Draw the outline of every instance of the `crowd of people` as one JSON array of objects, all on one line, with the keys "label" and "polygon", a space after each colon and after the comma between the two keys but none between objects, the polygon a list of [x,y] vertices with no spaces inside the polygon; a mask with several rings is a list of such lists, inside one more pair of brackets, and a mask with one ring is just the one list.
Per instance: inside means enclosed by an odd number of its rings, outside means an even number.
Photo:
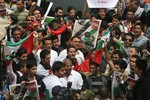
[{"label": "crowd of people", "polygon": [[[1,76],[1,95],[0,100],[16,100],[10,93],[9,88],[5,91],[4,85],[12,86],[11,85],[19,84],[23,85],[31,81],[36,80],[38,85],[40,100],[49,100],[45,94],[46,89],[51,100],[95,100],[149,100],[150,96],[150,66],[149,62],[150,60],[150,0],[119,0],[115,8],[88,8],[86,1],[82,11],[78,11],[75,7],[70,5],[67,10],[68,14],[63,14],[64,10],[60,5],[53,10],[51,9],[48,15],[55,18],[50,22],[41,23],[45,18],[44,14],[46,13],[49,2],[45,0],[41,1],[41,6],[38,6],[36,0],[0,0],[0,15],[1,19],[9,21],[10,25],[6,29],[6,33],[0,33],[2,34],[6,34],[1,41],[1,67],[5,69],[4,75]],[[81,37],[82,35],[73,35],[72,32],[77,30],[73,30],[75,25],[75,21],[81,19],[90,19],[90,21],[101,20],[101,23],[97,38],[92,38],[92,40],[97,39],[97,46],[92,44],[92,48],[87,48]],[[33,34],[33,43],[28,43],[29,46],[33,44],[33,49],[29,52],[28,48],[22,47],[16,50],[12,50],[10,55],[8,54],[7,42],[16,44]],[[97,54],[100,50],[96,49],[102,39],[103,41],[103,51],[99,60],[100,63],[95,62],[94,58],[98,56]],[[110,36],[104,39],[104,35],[109,32]],[[29,97],[29,98],[23,100],[35,100]],[[87,37],[87,44],[91,39]],[[114,86],[114,79],[118,81]],[[123,3],[125,4],[125,8],[123,10]],[[87,36],[91,33],[88,31]],[[116,73],[119,73],[118,77]]]}]

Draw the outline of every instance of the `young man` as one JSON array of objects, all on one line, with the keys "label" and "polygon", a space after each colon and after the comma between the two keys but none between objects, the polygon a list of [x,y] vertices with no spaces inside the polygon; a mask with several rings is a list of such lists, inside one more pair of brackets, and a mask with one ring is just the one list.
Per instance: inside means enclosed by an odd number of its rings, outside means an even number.
[{"label": "young man", "polygon": [[[55,61],[56,61],[58,56],[57,52],[51,49],[52,47],[52,42],[51,38],[47,37],[43,39],[42,43],[43,49],[46,49],[50,51],[51,58],[49,64],[50,62],[51,67]],[[40,52],[43,50],[38,50],[37,54],[35,56],[36,59],[38,64],[40,63],[40,58],[41,60],[40,56]]]},{"label": "young man", "polygon": [[135,36],[135,39],[132,45],[132,46],[136,46],[140,48],[142,50],[143,47],[145,47],[146,43],[148,40],[149,39],[142,34],[142,33],[144,30],[143,24],[141,23],[137,23],[132,27],[134,27],[134,31],[133,32]]},{"label": "young man", "polygon": [[59,56],[59,53],[64,49],[59,45],[59,41],[58,36],[54,35],[51,36],[52,42],[52,49],[56,51],[58,54]]},{"label": "young man", "polygon": [[[78,59],[80,59],[79,65],[80,64],[84,61],[84,57],[83,53],[79,50],[78,51],[81,40],[79,37],[75,36],[74,35],[71,39],[71,40],[70,44],[76,47],[77,49],[77,53],[75,57]],[[65,49],[61,51],[59,55],[58,60],[61,61],[66,58],[67,54],[67,49]]]},{"label": "young man", "polygon": [[50,57],[51,59],[50,55],[50,51],[46,49],[44,49],[40,52],[40,56],[41,60],[37,67],[37,75],[38,75],[44,78],[45,77],[49,75],[50,73],[51,75],[50,71],[51,73],[51,67],[49,61],[50,63]]},{"label": "young man", "polygon": [[59,85],[60,86],[65,86],[61,83],[60,78],[65,76],[66,71],[65,70],[65,64],[63,62],[57,61],[55,62],[54,63],[52,67],[52,70],[53,74],[48,76],[49,77],[45,77],[43,80],[46,86],[46,89],[48,89],[51,99],[53,97],[52,94],[52,90],[54,87]]},{"label": "young man", "polygon": [[13,14],[17,16],[18,20],[18,23],[20,23],[26,20],[26,18],[28,15],[29,11],[25,8],[24,3],[24,1],[22,0],[17,0],[16,7],[17,5],[17,9],[15,10],[14,10]]}]

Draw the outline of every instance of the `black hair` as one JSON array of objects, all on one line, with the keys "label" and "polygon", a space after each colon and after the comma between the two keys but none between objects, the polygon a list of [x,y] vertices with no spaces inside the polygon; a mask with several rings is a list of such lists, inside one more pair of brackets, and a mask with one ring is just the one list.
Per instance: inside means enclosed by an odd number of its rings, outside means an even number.
[{"label": "black hair", "polygon": [[137,55],[133,55],[130,57],[135,58],[136,58],[136,60],[142,59]]},{"label": "black hair", "polygon": [[134,29],[135,27],[135,26],[139,25],[143,31],[144,29],[144,25],[140,22],[136,23],[135,22]]},{"label": "black hair", "polygon": [[121,51],[119,50],[115,50],[112,54],[112,55],[117,54],[118,54],[120,58],[123,58],[123,55]]},{"label": "black hair", "polygon": [[27,28],[27,24],[24,22],[20,23],[19,22],[19,26],[22,26],[25,30]]},{"label": "black hair", "polygon": [[12,33],[11,31],[12,35],[13,35],[15,31],[20,31],[20,30],[16,25],[13,29],[12,27]]},{"label": "black hair", "polygon": [[81,40],[81,38],[80,37],[75,35],[75,37],[74,35],[71,39],[71,41],[75,38],[77,38]]},{"label": "black hair", "polygon": [[114,16],[113,14],[113,18],[118,19],[120,21],[121,20],[121,16],[119,14],[115,14]]},{"label": "black hair", "polygon": [[52,70],[54,74],[55,72],[60,70],[61,68],[65,67],[65,63],[64,63],[60,61],[58,61],[54,62],[54,64],[52,66]]},{"label": "black hair", "polygon": [[24,4],[24,0],[18,0],[15,2],[17,2],[21,1],[22,3],[23,4]]},{"label": "black hair", "polygon": [[136,46],[132,46],[129,48],[134,48],[136,50],[134,51],[140,52],[139,48]]},{"label": "black hair", "polygon": [[19,57],[23,55],[21,54],[29,53],[26,51],[28,50],[22,47],[18,49],[16,53],[16,56],[20,56]]},{"label": "black hair", "polygon": [[20,62],[19,60],[18,66],[19,71],[22,67],[23,68],[26,64],[26,61],[21,60]]},{"label": "black hair", "polygon": [[17,16],[16,16],[13,14],[9,14],[9,15],[11,19],[12,21],[13,19],[13,23],[11,24],[16,24],[18,20]]},{"label": "black hair", "polygon": [[49,37],[47,37],[42,40],[42,44],[45,44],[45,41],[48,40],[52,41],[53,40]]},{"label": "black hair", "polygon": [[67,10],[67,12],[71,12],[69,11],[74,10],[76,11],[76,8],[73,6],[69,6]]},{"label": "black hair", "polygon": [[40,53],[40,58],[43,58],[43,60],[46,56],[47,55],[49,54],[50,56],[50,51],[46,49],[43,49]]},{"label": "black hair", "polygon": [[128,34],[127,32],[124,36],[124,37],[128,36],[132,37],[132,42],[134,40],[134,36],[130,31]]},{"label": "black hair", "polygon": [[57,13],[59,9],[62,10],[63,10],[63,8],[59,6],[55,8],[54,12]]},{"label": "black hair", "polygon": [[115,26],[115,28],[114,26],[112,30],[116,32],[114,33],[120,37],[121,35],[121,29],[120,31],[119,27]]},{"label": "black hair", "polygon": [[36,61],[32,60],[28,61],[30,60],[26,61],[27,62],[26,65],[27,68],[30,69],[35,66],[37,66],[37,65]]},{"label": "black hair", "polygon": [[145,72],[147,68],[147,64],[146,60],[140,59],[139,59],[135,61],[136,65],[139,69],[140,70],[144,71],[142,72],[144,73]]},{"label": "black hair", "polygon": [[127,65],[126,61],[125,61],[121,59],[116,61],[115,60],[114,65],[117,65],[121,68],[119,69],[124,69],[124,71],[127,67]]},{"label": "black hair", "polygon": [[51,36],[52,41],[56,40],[57,39],[58,41],[58,36],[54,35]]},{"label": "black hair", "polygon": [[47,34],[45,29],[41,29],[43,30],[37,30],[37,33],[42,33],[42,36],[46,36],[46,34]]},{"label": "black hair", "polygon": [[103,86],[101,86],[98,90],[98,92],[100,96],[102,99],[106,99],[110,97],[109,90],[107,87]]},{"label": "black hair", "polygon": [[133,2],[138,5],[140,5],[140,0],[131,0],[131,2]]},{"label": "black hair", "polygon": [[77,52],[77,48],[75,46],[71,45],[70,44],[67,48],[67,52],[68,52],[70,48],[74,48]]}]

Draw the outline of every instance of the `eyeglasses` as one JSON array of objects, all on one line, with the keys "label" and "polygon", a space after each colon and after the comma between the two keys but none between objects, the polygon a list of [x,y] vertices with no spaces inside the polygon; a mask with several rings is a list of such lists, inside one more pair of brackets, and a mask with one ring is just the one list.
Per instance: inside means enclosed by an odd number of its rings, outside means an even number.
[{"label": "eyeglasses", "polygon": [[1,4],[5,2],[0,2]]},{"label": "eyeglasses", "polygon": [[131,42],[133,40],[131,39],[124,39],[124,41],[128,41]]}]

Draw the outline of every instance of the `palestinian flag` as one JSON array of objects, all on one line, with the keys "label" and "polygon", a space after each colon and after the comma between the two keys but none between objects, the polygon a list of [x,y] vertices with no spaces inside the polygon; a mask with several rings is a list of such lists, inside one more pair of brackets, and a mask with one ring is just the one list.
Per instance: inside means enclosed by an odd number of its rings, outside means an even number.
[{"label": "palestinian flag", "polygon": [[33,33],[34,33],[33,31],[30,35],[23,39],[18,42],[14,43],[10,42],[11,41],[6,41],[6,55],[10,55],[13,51],[15,52],[20,48],[22,47],[27,49],[28,54],[30,54],[32,52],[33,48]]},{"label": "palestinian flag", "polygon": [[46,23],[48,24],[54,20],[54,17],[47,16],[45,20]]},{"label": "palestinian flag", "polygon": [[102,56],[104,49],[104,43],[108,38],[109,40],[111,28],[108,28],[104,34],[103,33],[102,37],[99,42],[96,49],[97,49],[95,56],[93,59],[93,63],[94,62],[98,64],[100,64],[102,60]]}]

